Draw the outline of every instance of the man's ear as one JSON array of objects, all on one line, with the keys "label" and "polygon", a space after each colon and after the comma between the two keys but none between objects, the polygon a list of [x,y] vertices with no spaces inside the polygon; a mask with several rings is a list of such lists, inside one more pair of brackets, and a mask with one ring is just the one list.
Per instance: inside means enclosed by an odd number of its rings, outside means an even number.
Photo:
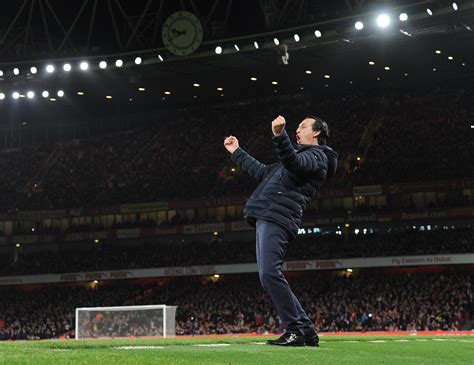
[{"label": "man's ear", "polygon": [[313,137],[316,138],[321,134],[321,131],[314,131],[313,133]]}]

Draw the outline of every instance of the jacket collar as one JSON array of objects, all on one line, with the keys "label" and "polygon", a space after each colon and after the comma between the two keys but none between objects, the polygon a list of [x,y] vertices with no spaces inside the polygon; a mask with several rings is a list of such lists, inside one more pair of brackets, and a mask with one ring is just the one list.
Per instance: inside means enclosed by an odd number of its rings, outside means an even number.
[{"label": "jacket collar", "polygon": [[320,147],[319,145],[301,144],[293,143],[292,141],[293,146],[297,152],[301,152],[308,149],[312,148],[316,148]]}]

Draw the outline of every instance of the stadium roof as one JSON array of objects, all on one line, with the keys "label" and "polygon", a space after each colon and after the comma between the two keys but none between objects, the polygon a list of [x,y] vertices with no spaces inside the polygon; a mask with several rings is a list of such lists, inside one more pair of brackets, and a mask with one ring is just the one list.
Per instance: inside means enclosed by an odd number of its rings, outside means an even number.
[{"label": "stadium roof", "polygon": [[[474,2],[462,2],[454,8],[451,2],[424,2],[407,5],[400,2],[395,6],[380,9],[368,4],[363,8],[348,10],[348,2],[338,2],[344,16],[330,18],[326,12],[315,21],[308,23],[308,16],[301,16],[302,23],[288,28],[288,22],[281,22],[272,28],[256,22],[255,26],[236,26],[234,32],[241,31],[243,35],[238,37],[208,37],[196,53],[186,57],[176,56],[161,47],[145,49],[121,49],[116,45],[107,50],[113,53],[93,52],[89,51],[59,55],[57,50],[45,55],[7,56],[0,65],[0,93],[5,94],[0,104],[49,102],[58,90],[65,90],[64,98],[54,97],[59,103],[97,105],[111,103],[143,106],[159,102],[184,104],[199,101],[234,100],[238,98],[297,92],[303,89],[312,89],[323,94],[334,91],[403,87],[417,87],[464,82],[473,77],[474,57],[472,53],[474,18]],[[375,18],[383,12],[391,17],[392,24],[383,29],[375,25]],[[230,11],[229,24],[247,11],[250,15],[252,7],[239,7]],[[33,14],[40,5],[54,9],[51,2],[44,0],[32,7]],[[359,31],[354,28],[355,21],[364,21],[365,28]],[[31,21],[30,28],[22,34],[28,39],[31,34],[35,22]],[[408,13],[408,22],[399,21],[398,17],[401,12]],[[49,74],[43,70],[49,64],[55,65],[55,72]],[[104,70],[98,68],[100,60],[107,60],[109,66]],[[115,59],[124,59],[124,67],[114,67]],[[24,96],[24,100],[13,100],[12,96],[15,91]],[[71,63],[72,72],[64,72],[62,68],[65,63]],[[0,41],[5,55],[13,48]],[[79,69],[80,62],[88,62],[89,68],[84,71]],[[34,91],[34,100],[26,100],[28,90]],[[137,55],[144,60],[139,66],[133,62]],[[43,90],[49,91],[49,97],[42,100],[41,94]],[[7,40],[13,31],[8,29],[3,34]],[[222,47],[222,54],[215,54],[216,46]],[[289,57],[287,66],[282,63],[286,53]],[[150,7],[156,5],[152,0],[143,3]],[[33,75],[30,69],[33,65],[39,71]],[[30,1],[25,0],[22,16]],[[69,38],[64,38],[60,43],[69,44]],[[321,37],[315,36],[315,30],[321,30]],[[18,68],[19,75],[14,74],[14,67]],[[265,30],[259,33],[248,33],[252,31]],[[30,43],[21,41],[25,48]],[[297,33],[300,41],[294,40]],[[278,38],[278,47],[273,41]],[[137,18],[136,24],[143,26]],[[254,41],[260,45],[255,49]],[[433,9],[431,16],[427,9]]]}]

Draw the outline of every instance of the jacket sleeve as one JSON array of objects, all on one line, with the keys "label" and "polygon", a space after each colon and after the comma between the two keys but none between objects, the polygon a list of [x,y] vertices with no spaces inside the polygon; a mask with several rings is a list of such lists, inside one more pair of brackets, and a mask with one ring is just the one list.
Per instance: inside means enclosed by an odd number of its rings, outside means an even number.
[{"label": "jacket sleeve", "polygon": [[273,142],[277,152],[278,158],[286,169],[298,175],[314,176],[322,179],[326,178],[328,161],[325,153],[314,149],[309,149],[297,154],[285,130],[280,136],[273,137]]},{"label": "jacket sleeve", "polygon": [[267,170],[267,165],[260,162],[254,158],[244,150],[239,147],[231,156],[231,160],[234,162],[242,169],[257,180],[259,181],[262,180]]}]

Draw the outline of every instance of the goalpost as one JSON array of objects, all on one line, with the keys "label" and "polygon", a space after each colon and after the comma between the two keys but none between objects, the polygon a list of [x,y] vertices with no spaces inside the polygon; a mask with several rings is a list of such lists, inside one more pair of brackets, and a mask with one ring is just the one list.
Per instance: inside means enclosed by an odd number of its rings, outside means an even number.
[{"label": "goalpost", "polygon": [[171,337],[175,336],[175,324],[176,306],[158,305],[143,305],[141,306],[128,306],[96,307],[76,308],[75,313],[75,339],[98,338],[141,337]]}]

